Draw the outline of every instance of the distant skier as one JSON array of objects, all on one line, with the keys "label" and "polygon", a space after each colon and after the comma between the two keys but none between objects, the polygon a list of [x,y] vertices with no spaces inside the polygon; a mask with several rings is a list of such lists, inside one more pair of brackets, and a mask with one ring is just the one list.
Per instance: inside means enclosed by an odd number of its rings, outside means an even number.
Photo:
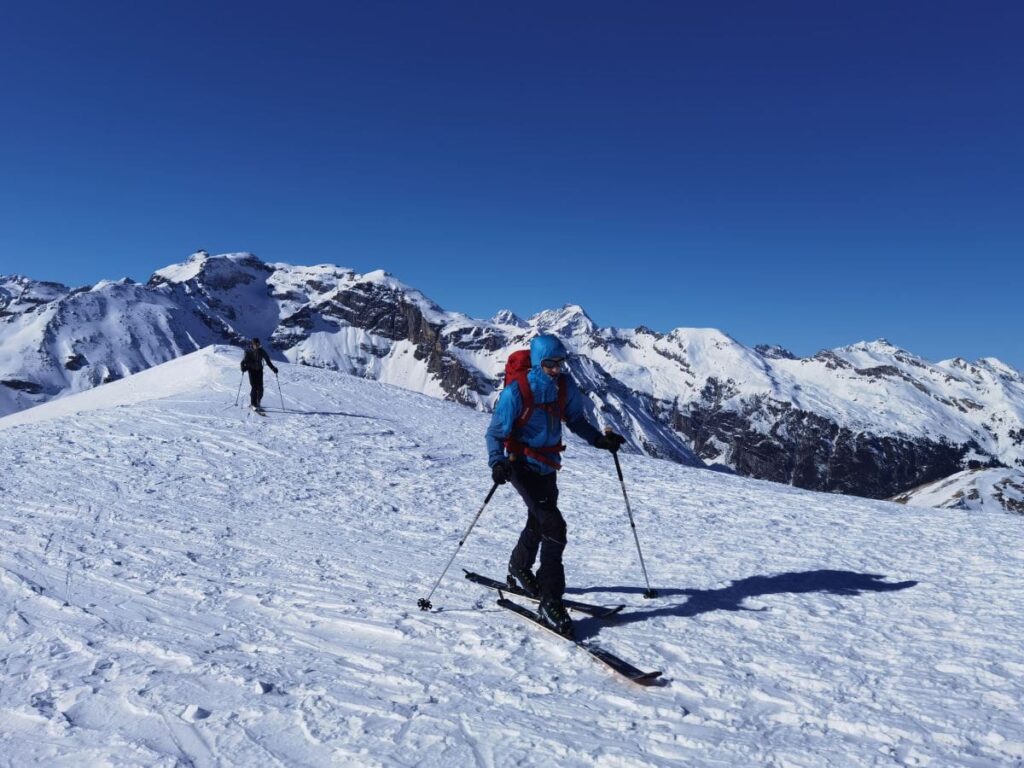
[{"label": "distant skier", "polygon": [[264,393],[263,380],[263,364],[264,360],[276,376],[278,370],[274,365],[266,351],[262,348],[259,338],[253,338],[249,347],[246,351],[241,362],[241,370],[248,373],[251,387],[250,398],[251,408],[262,413],[261,401]]},{"label": "distant skier", "polygon": [[[506,371],[506,385],[497,402],[486,437],[493,482],[500,484],[510,481],[527,505],[527,520],[510,558],[508,569],[510,578],[531,594],[540,597],[538,614],[543,622],[561,634],[573,638],[573,625],[562,602],[565,584],[562,556],[566,543],[566,524],[557,505],[558,491],[555,471],[560,468],[561,437],[561,421],[595,447],[615,452],[626,440],[613,432],[602,433],[586,420],[581,393],[572,379],[563,373],[567,352],[560,340],[553,335],[541,335],[531,341],[528,364],[516,372],[512,359],[527,352],[513,354]],[[540,550],[540,565],[535,577],[531,570]]]}]

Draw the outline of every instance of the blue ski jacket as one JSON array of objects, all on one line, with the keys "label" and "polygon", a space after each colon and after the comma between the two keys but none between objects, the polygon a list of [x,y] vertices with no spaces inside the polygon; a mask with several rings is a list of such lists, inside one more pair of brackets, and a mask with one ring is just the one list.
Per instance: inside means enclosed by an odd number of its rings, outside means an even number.
[{"label": "blue ski jacket", "polygon": [[[493,467],[495,463],[506,458],[504,442],[509,436],[533,448],[540,448],[559,444],[562,440],[561,421],[554,415],[537,406],[527,423],[513,433],[516,422],[522,413],[524,404],[518,386],[510,385],[505,387],[498,399],[486,436],[489,465]],[[552,357],[566,357],[566,352],[560,341],[552,336],[539,336],[531,344],[531,359],[532,367],[527,376],[536,406],[554,402],[558,400],[558,380],[545,373],[541,366],[541,360]],[[601,436],[600,431],[586,420],[583,397],[574,381],[562,373],[567,379],[565,413],[566,424],[575,433],[591,444]],[[530,457],[525,457],[530,467],[541,474],[549,474],[556,469]],[[549,456],[556,464],[560,464],[560,454],[553,453]]]}]

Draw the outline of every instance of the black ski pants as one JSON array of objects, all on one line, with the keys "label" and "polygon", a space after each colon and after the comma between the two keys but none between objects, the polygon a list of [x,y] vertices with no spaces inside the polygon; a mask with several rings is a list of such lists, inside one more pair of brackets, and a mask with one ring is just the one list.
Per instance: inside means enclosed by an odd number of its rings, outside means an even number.
[{"label": "black ski pants", "polygon": [[250,398],[251,405],[259,409],[264,392],[263,379],[263,369],[249,369],[248,374],[251,387]]},{"label": "black ski pants", "polygon": [[536,573],[540,596],[561,599],[565,589],[565,581],[562,556],[566,543],[566,524],[557,505],[558,492],[556,472],[542,474],[529,468],[525,459],[512,462],[511,483],[527,505],[527,520],[511,556],[511,563],[519,569],[531,569],[540,550],[540,566]]}]

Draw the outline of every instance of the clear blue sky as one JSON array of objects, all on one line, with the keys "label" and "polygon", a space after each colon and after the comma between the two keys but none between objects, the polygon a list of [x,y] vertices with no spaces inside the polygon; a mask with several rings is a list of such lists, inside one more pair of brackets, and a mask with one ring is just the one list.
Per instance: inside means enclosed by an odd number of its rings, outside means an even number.
[{"label": "clear blue sky", "polygon": [[0,23],[0,270],[78,285],[127,275],[139,280],[196,249],[254,252],[265,260],[387,269],[444,305],[482,318],[505,306],[524,314],[570,302],[582,304],[601,325],[713,326],[746,343],[779,343],[800,353],[883,336],[928,358],[995,356],[1024,369],[1021,300],[1024,269],[1024,2],[459,2],[79,2],[6,3]]}]

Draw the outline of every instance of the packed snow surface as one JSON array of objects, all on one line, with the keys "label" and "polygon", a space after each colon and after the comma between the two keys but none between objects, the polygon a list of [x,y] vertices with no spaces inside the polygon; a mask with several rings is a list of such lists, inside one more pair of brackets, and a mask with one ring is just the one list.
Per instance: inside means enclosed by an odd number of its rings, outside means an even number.
[{"label": "packed snow surface", "polygon": [[801,491],[633,455],[621,457],[644,554],[658,598],[648,601],[612,458],[572,440],[560,478],[561,507],[571,527],[566,576],[574,598],[626,607],[617,623],[579,618],[577,631],[644,669],[663,669],[665,685],[646,689],[623,680],[572,646],[495,606],[495,594],[461,579],[461,566],[500,577],[525,513],[511,487],[499,488],[433,598],[434,612],[418,610],[490,488],[483,441],[488,415],[401,389],[324,370],[282,364],[279,389],[268,371],[265,419],[234,405],[239,381],[237,350],[205,349],[146,372],[0,420],[0,602],[5,618],[0,626],[0,765],[46,765],[719,766],[1020,766],[1024,761],[1024,621],[1021,614],[1021,516],[923,508]]}]

